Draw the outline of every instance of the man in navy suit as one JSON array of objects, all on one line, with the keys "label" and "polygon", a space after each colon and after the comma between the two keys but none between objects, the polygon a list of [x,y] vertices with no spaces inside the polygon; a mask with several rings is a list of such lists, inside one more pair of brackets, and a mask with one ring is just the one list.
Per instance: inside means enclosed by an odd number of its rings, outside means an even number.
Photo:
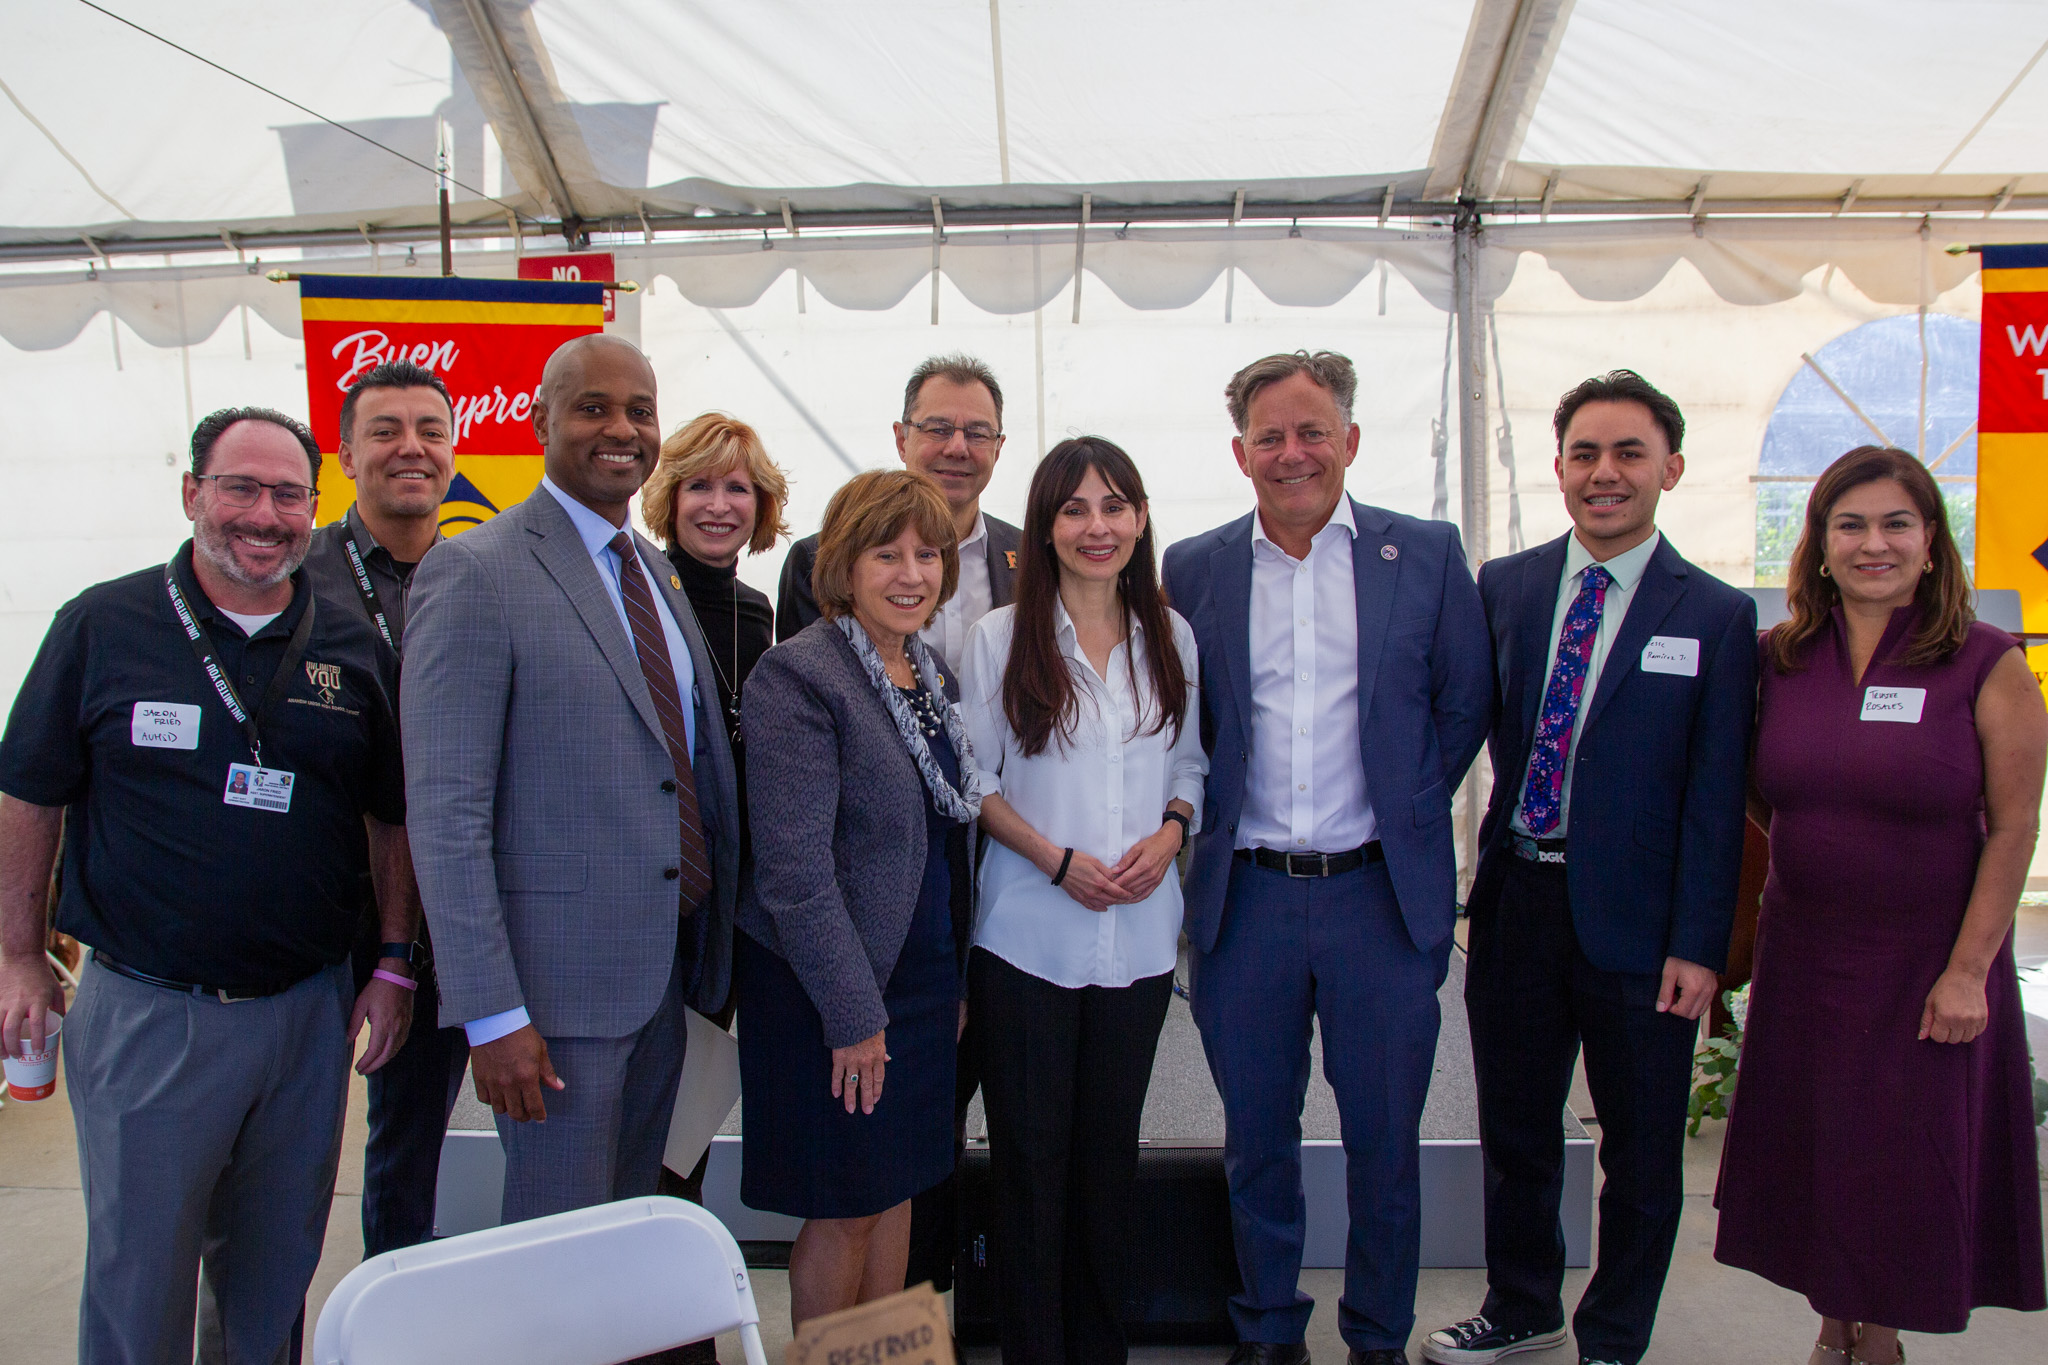
[{"label": "man in navy suit", "polygon": [[1712,999],[1726,954],[1741,863],[1747,762],[1756,693],[1755,607],[1750,597],[1687,563],[1655,527],[1656,502],[1683,474],[1683,418],[1674,402],[1633,372],[1618,369],[1567,392],[1556,410],[1557,472],[1574,530],[1553,542],[1485,565],[1478,579],[1493,643],[1500,704],[1490,742],[1494,783],[1471,900],[1466,1002],[1474,1045],[1485,1163],[1489,1293],[1478,1315],[1428,1336],[1423,1355],[1439,1365],[1478,1365],[1563,1342],[1562,1113],[1580,1046],[1602,1137],[1598,1266],[1572,1320],[1581,1361],[1633,1365],[1646,1352],[1683,1205],[1683,1134],[1699,1017]]},{"label": "man in navy suit", "polygon": [[1420,1251],[1418,1135],[1440,1024],[1436,993],[1446,974],[1455,912],[1451,795],[1485,738],[1492,692],[1485,620],[1456,529],[1354,502],[1343,489],[1361,434],[1350,418],[1357,376],[1341,354],[1271,355],[1239,371],[1226,389],[1238,465],[1254,484],[1256,512],[1173,546],[1165,556],[1165,586],[1200,643],[1203,738],[1212,763],[1185,892],[1194,1012],[1226,1113],[1226,1165],[1242,1291],[1229,1305],[1240,1340],[1231,1365],[1295,1365],[1309,1358],[1303,1341],[1313,1302],[1297,1288],[1306,1218],[1300,1174],[1300,1117],[1309,1076],[1311,1023],[1320,1022],[1324,1067],[1340,1108],[1348,1166],[1349,1237],[1339,1323],[1353,1365],[1405,1365]]}]

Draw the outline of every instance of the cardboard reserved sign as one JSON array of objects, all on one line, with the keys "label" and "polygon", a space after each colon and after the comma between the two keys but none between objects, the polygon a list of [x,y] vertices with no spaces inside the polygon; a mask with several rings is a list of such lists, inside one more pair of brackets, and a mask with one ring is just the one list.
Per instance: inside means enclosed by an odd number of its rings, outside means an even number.
[{"label": "cardboard reserved sign", "polygon": [[944,1303],[928,1282],[901,1293],[807,1321],[799,1327],[785,1354],[785,1365],[957,1365]]}]

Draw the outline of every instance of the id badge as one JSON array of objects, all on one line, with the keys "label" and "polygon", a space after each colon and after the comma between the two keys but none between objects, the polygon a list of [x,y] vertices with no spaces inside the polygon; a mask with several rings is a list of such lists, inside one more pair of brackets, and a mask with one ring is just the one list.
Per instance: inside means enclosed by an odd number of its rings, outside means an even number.
[{"label": "id badge", "polygon": [[242,764],[230,764],[223,799],[226,804],[284,813],[290,809],[294,776],[292,772]]}]

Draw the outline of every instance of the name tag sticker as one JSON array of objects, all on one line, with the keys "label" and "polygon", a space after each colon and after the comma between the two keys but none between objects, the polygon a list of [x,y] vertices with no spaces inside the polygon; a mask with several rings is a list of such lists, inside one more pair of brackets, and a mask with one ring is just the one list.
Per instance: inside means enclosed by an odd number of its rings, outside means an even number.
[{"label": "name tag sticker", "polygon": [[295,774],[290,772],[242,764],[231,764],[223,797],[225,804],[284,813],[289,811]]},{"label": "name tag sticker", "polygon": [[1652,636],[1641,653],[1640,665],[1642,672],[1694,677],[1698,676],[1699,641],[1693,638]]},{"label": "name tag sticker", "polygon": [[134,703],[131,721],[131,743],[136,746],[162,749],[197,750],[203,709],[199,705],[147,701]]},{"label": "name tag sticker", "polygon": [[1864,721],[1883,721],[1905,723],[1920,723],[1926,694],[1925,688],[1885,687],[1866,687],[1860,718]]}]

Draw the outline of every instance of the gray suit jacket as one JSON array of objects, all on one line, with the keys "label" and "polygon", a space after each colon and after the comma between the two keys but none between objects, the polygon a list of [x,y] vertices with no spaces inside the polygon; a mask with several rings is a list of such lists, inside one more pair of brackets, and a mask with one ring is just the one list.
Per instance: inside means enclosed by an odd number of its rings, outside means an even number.
[{"label": "gray suit jacket", "polygon": [[820,620],[764,654],[746,683],[743,699],[753,860],[738,912],[738,927],[788,961],[822,1018],[827,1046],[847,1046],[872,1036],[890,1022],[882,997],[913,918],[927,858],[926,795],[921,777],[879,696],[837,626]]},{"label": "gray suit jacket", "polygon": [[[569,516],[544,487],[480,527],[435,546],[415,574],[406,639],[407,675],[402,701],[412,853],[437,956],[444,1027],[524,1006],[543,1036],[624,1037],[652,1018],[672,973],[678,927],[677,883],[666,875],[681,857],[672,761],[631,640]],[[703,702],[713,667],[694,613],[658,549],[634,535],[649,581],[663,594],[690,650],[697,679],[694,768],[716,884],[697,914],[703,921],[687,1001],[706,1013],[722,1005],[729,986],[731,925],[739,877],[740,847],[735,771],[725,729]]]}]

